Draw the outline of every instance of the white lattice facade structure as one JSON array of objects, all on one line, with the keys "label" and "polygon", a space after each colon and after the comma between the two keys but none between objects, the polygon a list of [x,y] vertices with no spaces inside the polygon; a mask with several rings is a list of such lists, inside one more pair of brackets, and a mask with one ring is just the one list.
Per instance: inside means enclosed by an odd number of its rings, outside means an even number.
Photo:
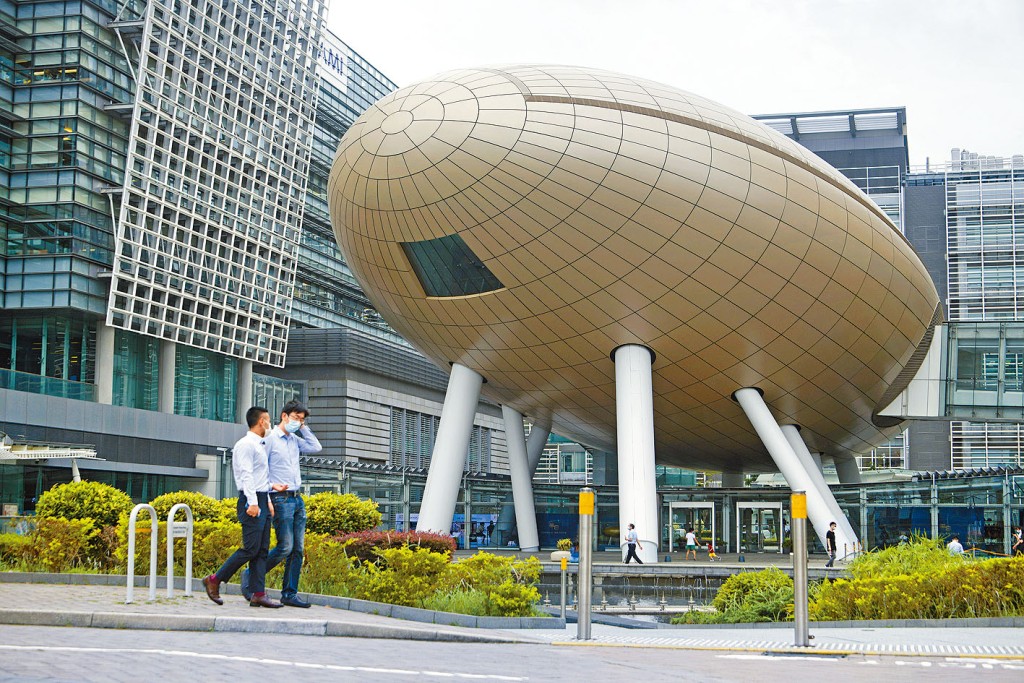
[{"label": "white lattice facade structure", "polygon": [[116,252],[107,323],[112,326],[253,362],[278,366],[284,363],[317,92],[316,58],[325,7],[319,0],[282,3],[153,0],[146,8],[137,45],[139,57],[129,155],[116,237]]}]

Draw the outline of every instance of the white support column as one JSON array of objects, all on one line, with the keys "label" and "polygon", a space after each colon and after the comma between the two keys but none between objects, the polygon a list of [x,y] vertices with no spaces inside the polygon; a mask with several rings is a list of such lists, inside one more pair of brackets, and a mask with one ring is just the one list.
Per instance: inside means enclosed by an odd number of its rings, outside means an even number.
[{"label": "white support column", "polygon": [[[619,495],[619,524],[624,533],[629,523],[635,524],[641,547],[637,553],[644,563],[657,563],[660,534],[656,485],[653,411],[652,352],[645,347],[637,345],[624,345],[614,351],[616,386],[617,447]],[[624,539],[620,537],[619,542],[625,559],[626,548]]]},{"label": "white support column", "polygon": [[837,523],[836,536],[837,559],[844,559],[855,552],[858,539],[852,526],[835,499],[828,486],[820,469],[820,457],[816,462],[806,445],[796,425],[784,425],[780,428],[801,464],[806,470],[811,481],[824,501],[831,513],[831,520]]},{"label": "white support column", "polygon": [[453,365],[447,389],[417,523],[416,531],[429,531],[445,534],[450,534],[453,517],[483,379],[481,375],[467,367],[457,363]]},{"label": "white support column", "polygon": [[174,413],[175,384],[176,370],[176,343],[166,340],[161,340],[159,351],[158,389],[158,411],[164,413]]},{"label": "white support column", "polygon": [[96,336],[95,367],[95,377],[97,388],[97,403],[109,405],[113,403],[113,375],[115,344],[115,328],[108,326],[103,319],[97,321]]},{"label": "white support column", "polygon": [[832,519],[832,515],[828,507],[812,482],[806,468],[800,462],[778,424],[765,403],[759,391],[753,388],[744,388],[735,392],[734,397],[740,405],[777,466],[792,490],[805,492],[807,496],[808,516],[823,546],[829,523]]},{"label": "white support column", "polygon": [[722,488],[744,488],[744,476],[742,472],[722,472]]},{"label": "white support column", "polygon": [[824,478],[824,469],[823,461],[821,453],[810,453],[810,455],[815,464],[815,465],[819,472],[821,472]]},{"label": "white support column", "polygon": [[548,439],[550,432],[550,426],[543,426],[534,421],[534,423],[526,443],[526,448],[530,475],[531,479],[535,474]]},{"label": "white support column", "polygon": [[519,546],[522,551],[535,552],[539,550],[539,538],[529,462],[526,438],[523,426],[523,415],[513,408],[503,405],[502,409],[508,453]]},{"label": "white support column", "polygon": [[[238,372],[236,380],[236,421],[245,424],[245,415],[249,408],[253,406],[253,364],[251,360],[238,360]],[[272,422],[278,421],[280,416],[271,415]],[[269,408],[271,406],[263,406]]]},{"label": "white support column", "polygon": [[833,460],[839,480],[841,484],[857,484],[861,483],[861,474],[855,458],[844,458],[833,456]]}]

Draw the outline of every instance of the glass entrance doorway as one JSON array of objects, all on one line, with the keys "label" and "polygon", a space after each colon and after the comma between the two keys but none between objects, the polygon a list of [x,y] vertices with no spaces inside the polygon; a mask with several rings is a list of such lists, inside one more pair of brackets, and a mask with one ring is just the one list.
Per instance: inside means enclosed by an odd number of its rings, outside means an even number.
[{"label": "glass entrance doorway", "polygon": [[783,540],[788,530],[788,523],[783,523],[783,503],[745,502],[737,502],[737,536],[740,552],[758,553],[765,552],[783,553]]},{"label": "glass entrance doorway", "polygon": [[715,539],[715,526],[714,503],[706,502],[669,502],[670,511],[668,528],[669,552],[685,549],[685,535],[688,529],[693,528],[699,543],[703,546]]}]

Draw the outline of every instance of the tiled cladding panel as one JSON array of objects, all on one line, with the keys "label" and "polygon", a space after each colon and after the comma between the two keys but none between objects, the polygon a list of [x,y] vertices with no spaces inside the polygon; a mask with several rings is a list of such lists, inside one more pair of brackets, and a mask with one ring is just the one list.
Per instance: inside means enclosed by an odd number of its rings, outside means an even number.
[{"label": "tiled cladding panel", "polygon": [[117,252],[107,322],[118,327],[279,367],[284,363],[316,93],[314,72],[325,3],[315,0],[227,2],[154,0],[147,7],[128,164],[118,229]]},{"label": "tiled cladding panel", "polygon": [[[614,369],[609,355],[619,344],[643,344],[654,350],[655,431],[658,462],[716,469],[775,469],[731,394],[740,387],[759,386],[780,422],[800,424],[813,450],[847,455],[865,452],[891,434],[872,423],[872,412],[920,343],[938,306],[938,294],[917,256],[885,215],[848,180],[808,151],[750,118],[697,96],[629,76],[569,67],[516,66],[452,72],[397,91],[367,110],[343,139],[330,178],[331,214],[339,244],[373,304],[391,325],[441,366],[462,362],[485,376],[484,395],[536,419],[552,421],[556,432],[602,449],[614,449]],[[400,244],[433,239],[457,233],[504,288],[466,297],[427,297]]]}]

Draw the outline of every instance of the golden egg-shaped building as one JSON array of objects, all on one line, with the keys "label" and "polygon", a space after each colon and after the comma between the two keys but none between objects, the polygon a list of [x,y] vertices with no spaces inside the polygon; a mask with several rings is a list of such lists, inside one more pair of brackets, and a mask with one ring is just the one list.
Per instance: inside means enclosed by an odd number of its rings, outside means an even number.
[{"label": "golden egg-shaped building", "polygon": [[872,414],[902,388],[899,380],[939,314],[939,297],[927,272],[907,240],[881,210],[845,177],[801,146],[746,116],[696,95],[657,83],[609,72],[562,66],[511,66],[454,71],[396,91],[373,105],[344,135],[330,175],[330,205],[337,241],[365,292],[385,320],[440,367],[458,363],[482,375],[484,396],[552,426],[553,431],[596,448],[616,449],[615,368],[610,354],[621,345],[640,345],[652,350],[654,435],[657,462],[689,467],[748,472],[777,469],[732,394],[741,387],[757,387],[779,422],[797,424],[812,450],[843,457],[865,452],[893,432]]}]

